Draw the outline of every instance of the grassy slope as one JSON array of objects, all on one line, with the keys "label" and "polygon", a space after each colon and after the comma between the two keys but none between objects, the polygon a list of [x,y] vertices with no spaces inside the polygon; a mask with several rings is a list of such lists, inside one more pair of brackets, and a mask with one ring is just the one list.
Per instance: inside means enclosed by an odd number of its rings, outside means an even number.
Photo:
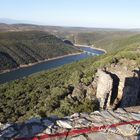
[{"label": "grassy slope", "polygon": [[37,31],[25,31],[23,32],[12,32],[0,33],[0,71],[5,69],[9,69],[17,67],[20,65],[37,62],[37,61],[55,57],[77,52],[77,51],[73,46],[66,44],[60,39],[56,37],[45,32]]},{"label": "grassy slope", "polygon": [[[129,36],[116,40],[115,41],[111,39],[108,44],[106,44],[104,49],[112,43],[112,48],[115,44],[114,50],[107,49],[110,50],[110,53],[98,57],[94,57],[90,58],[77,62],[67,65],[61,67],[56,69],[45,72],[42,72],[21,80],[17,80],[0,86],[0,110],[1,108],[0,117],[0,122],[15,121],[19,121],[24,120],[31,117],[39,116],[44,117],[53,114],[61,116],[69,115],[75,112],[85,112],[83,111],[89,112],[97,109],[96,101],[91,101],[86,99],[82,99],[81,102],[73,101],[70,99],[68,97],[72,90],[79,82],[83,82],[86,86],[93,80],[92,78],[95,73],[97,68],[106,66],[109,67],[113,63],[117,63],[121,58],[131,59],[135,60],[137,63],[135,67],[140,67],[140,35],[132,35],[134,36]],[[105,39],[105,44],[107,41]]]}]

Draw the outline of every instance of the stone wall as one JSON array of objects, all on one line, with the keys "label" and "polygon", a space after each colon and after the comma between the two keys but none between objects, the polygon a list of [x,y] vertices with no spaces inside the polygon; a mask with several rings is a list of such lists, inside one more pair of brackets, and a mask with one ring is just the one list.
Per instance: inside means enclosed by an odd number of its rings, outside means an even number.
[{"label": "stone wall", "polygon": [[70,116],[65,117],[63,118],[59,118],[55,116],[53,116],[46,118],[33,118],[27,121],[22,123],[8,124],[1,124],[0,127],[0,140],[8,140],[12,139],[17,140],[40,140],[38,139],[45,140],[78,140],[109,140],[107,139],[114,140],[129,140],[133,139],[134,140],[138,139],[140,132],[140,107],[136,107],[134,108],[130,108],[129,112],[129,108],[125,109],[118,109],[115,111],[109,111],[105,110],[100,112],[98,111],[93,112],[88,114],[89,113],[76,113]]}]

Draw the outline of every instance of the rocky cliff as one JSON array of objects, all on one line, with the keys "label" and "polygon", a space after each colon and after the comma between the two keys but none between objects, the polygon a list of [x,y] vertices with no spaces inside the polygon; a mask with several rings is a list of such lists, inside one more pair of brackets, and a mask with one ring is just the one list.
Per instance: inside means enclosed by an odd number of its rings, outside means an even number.
[{"label": "rocky cliff", "polygon": [[[111,65],[111,67],[107,68],[104,70],[98,70],[97,75],[98,76],[97,89],[96,97],[100,100],[100,107],[105,109],[109,109],[110,108],[114,109],[118,107],[127,107],[140,105],[140,72],[139,68],[133,67],[135,61],[132,60],[128,62],[126,59],[122,59],[117,65]],[[124,65],[125,63],[125,67]]]},{"label": "rocky cliff", "polygon": [[93,78],[93,81],[88,85],[87,86],[82,83],[78,84],[74,89],[70,97],[71,97],[72,100],[74,98],[80,101],[84,98],[87,98],[93,101],[98,100],[99,106],[96,108],[100,107],[102,109],[115,109],[119,107],[125,107],[136,106],[140,105],[140,69],[137,67],[135,67],[135,61],[133,60],[122,59],[116,64],[112,64],[111,66],[102,68],[103,69],[98,69],[96,74]]}]

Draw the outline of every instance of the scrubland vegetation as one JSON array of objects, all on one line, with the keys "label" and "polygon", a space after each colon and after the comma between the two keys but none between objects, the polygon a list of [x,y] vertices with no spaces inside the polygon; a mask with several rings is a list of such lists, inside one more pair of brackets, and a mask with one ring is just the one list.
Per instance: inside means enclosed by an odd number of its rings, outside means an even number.
[{"label": "scrubland vegetation", "polygon": [[[120,59],[124,58],[128,60],[135,60],[136,64],[135,67],[140,67],[140,34],[136,33],[122,37],[109,37],[105,39],[98,40],[93,41],[96,46],[97,47],[105,49],[109,52],[101,56],[95,57],[91,57],[81,61],[70,64],[54,69],[35,74],[21,80],[14,81],[1,85],[0,86],[0,122],[15,121],[22,121],[32,117],[40,116],[41,117],[45,117],[50,115],[54,115],[63,116],[69,115],[75,112],[90,112],[98,109],[98,103],[96,99],[92,100],[83,98],[79,103],[79,101],[70,99],[69,96],[72,92],[75,87],[80,83],[82,83],[87,86],[93,81],[96,72],[98,68],[104,67],[108,67],[112,64],[117,64]],[[89,43],[92,44],[92,42]]]},{"label": "scrubland vegetation", "polygon": [[39,31],[23,31],[21,32],[8,32],[0,33],[0,71],[10,69],[15,68],[21,65],[26,65],[30,63],[34,63],[46,59],[55,57],[69,54],[78,52],[78,50],[73,46],[65,43],[60,39],[55,36],[45,32]]}]

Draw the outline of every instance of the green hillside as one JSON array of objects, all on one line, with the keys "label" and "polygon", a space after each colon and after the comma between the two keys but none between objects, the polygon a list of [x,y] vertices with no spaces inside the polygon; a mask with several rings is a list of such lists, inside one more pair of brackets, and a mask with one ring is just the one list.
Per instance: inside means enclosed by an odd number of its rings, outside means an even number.
[{"label": "green hillside", "polygon": [[[115,30],[111,31],[106,31],[102,30],[101,32],[101,30],[97,31],[96,30],[94,31],[89,33],[89,32],[80,33],[76,33],[72,36],[71,34],[67,35],[67,38],[77,44],[81,44],[94,45],[97,47],[105,49],[110,51],[108,48],[110,45],[112,43],[117,40],[120,41],[120,39],[124,39],[139,34],[139,32],[127,31],[121,30],[113,31]],[[117,43],[115,43],[113,44],[117,45]],[[112,49],[116,49],[114,48],[112,47]]]},{"label": "green hillside", "polygon": [[[101,56],[89,58],[84,60],[63,66],[59,68],[36,74],[23,79],[14,81],[4,84],[0,86],[0,111],[1,109],[0,116],[0,122],[15,121],[20,121],[25,120],[29,118],[39,116],[43,117],[47,116],[52,115],[64,116],[69,115],[75,112],[90,112],[98,109],[98,103],[96,99],[92,100],[83,97],[80,101],[76,99],[70,99],[69,97],[74,89],[79,83],[83,83],[85,86],[90,84],[92,81],[96,72],[99,67],[110,67],[111,64],[117,64],[120,60],[125,58],[129,64],[129,60],[134,60],[135,62],[134,67],[140,68],[140,35],[131,35],[133,36],[128,36],[120,39],[114,40],[109,41],[104,39],[105,45],[101,45],[103,49],[108,49],[109,53]],[[100,44],[103,44],[103,42],[100,41]],[[113,44],[112,46],[109,44]]]},{"label": "green hillside", "polygon": [[40,31],[24,31],[20,32],[10,32],[0,33],[0,71],[4,70],[18,67],[18,66],[36,62],[46,59],[73,53],[78,52],[78,50],[71,45],[69,45],[65,43],[60,39],[53,35],[51,35],[48,33]]}]

